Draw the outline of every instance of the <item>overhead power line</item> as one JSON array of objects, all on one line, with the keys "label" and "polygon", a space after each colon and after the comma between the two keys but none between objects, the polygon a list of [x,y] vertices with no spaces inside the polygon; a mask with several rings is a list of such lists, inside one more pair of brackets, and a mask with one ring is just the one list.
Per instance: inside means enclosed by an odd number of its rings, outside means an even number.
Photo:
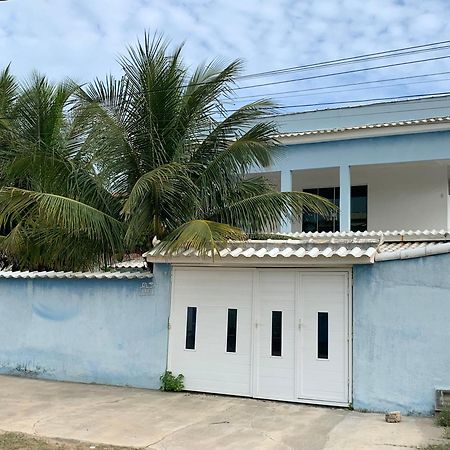
[{"label": "overhead power line", "polygon": [[[351,104],[372,102],[383,101],[392,101],[406,99],[416,99],[418,100],[432,96],[443,96],[450,95],[450,91],[446,91],[444,92],[437,92],[409,95],[390,97],[382,97],[365,99],[355,100],[348,100],[328,102],[321,102],[304,104],[290,105],[276,105],[271,108],[276,109],[297,108],[304,107],[327,106],[331,105],[346,104]],[[228,110],[228,112],[233,112],[238,110]]]},{"label": "overhead power line", "polygon": [[321,74],[317,75],[286,80],[276,81],[244,86],[238,86],[233,89],[240,90],[273,85],[277,85],[290,83],[294,82],[314,79],[318,79],[335,76],[352,74],[357,73],[386,68],[422,63],[424,62],[441,60],[450,58],[450,55],[446,55],[444,56],[434,57],[430,58],[407,61],[397,63],[380,65],[376,66],[355,69],[344,71]]},{"label": "overhead power line", "polygon": [[378,59],[403,56],[425,52],[443,50],[449,48],[450,40],[447,40],[425,44],[400,48],[384,51],[331,60],[304,65],[302,65],[285,68],[262,72],[260,72],[244,75],[237,77],[239,79],[253,78],[266,76],[270,76],[288,73],[296,71],[300,71],[323,68],[326,67]]},{"label": "overhead power line", "polygon": [[[416,64],[424,62],[441,60],[450,58],[450,55],[441,56],[402,62],[342,71],[284,80],[241,86],[234,86],[231,90],[240,90],[290,83],[307,80],[343,75],[406,65]],[[417,46],[400,48],[372,54],[362,55],[365,57],[376,54],[378,59],[389,57],[394,52],[398,52],[394,56],[398,57],[405,56],[400,53],[402,50],[415,49],[414,53],[419,53],[427,51],[439,51],[450,47],[450,40],[424,44]],[[360,62],[361,56],[354,56],[356,57],[343,58],[340,60],[333,60],[320,63],[316,63],[304,66],[298,66],[291,68],[283,69],[279,69],[278,72],[285,70],[303,70],[320,69],[327,65],[330,67],[345,61],[355,63]],[[244,78],[253,78],[258,76],[269,75],[271,72],[259,72],[253,74],[238,76],[234,79],[239,80]],[[207,81],[181,85],[180,88],[213,84],[217,82],[215,80]],[[148,94],[164,92],[164,89],[157,89],[148,91]],[[433,49],[427,47],[435,46]],[[440,44],[442,47],[435,47]],[[444,46],[441,44],[449,44]]]},{"label": "overhead power line", "polygon": [[[347,92],[366,91],[369,87],[353,87],[351,88],[325,91],[324,94],[337,94]],[[407,84],[409,86],[418,84],[422,84],[439,83],[446,82],[450,81],[450,77],[432,80],[423,80],[419,81],[411,82]],[[307,93],[293,95],[279,96],[275,100],[281,99],[302,97],[313,96],[319,95],[315,92]],[[374,86],[370,86],[370,89],[385,89],[403,86],[407,85],[404,83],[396,83],[398,84],[378,85]]]},{"label": "overhead power line", "polygon": [[[310,70],[317,70],[343,64],[365,62],[370,59],[380,59],[394,57],[402,57],[424,52],[439,51],[450,48],[450,40],[442,41],[372,53],[310,64],[302,66],[297,66],[240,76],[236,79],[245,79],[263,76],[275,75],[297,71]],[[231,90],[240,90],[285,84],[310,80],[317,80],[325,78],[359,73],[376,70],[444,60],[450,58],[450,54],[445,55],[412,60],[346,70],[301,77],[242,86],[236,86]],[[389,78],[382,80],[356,82],[298,90],[284,91],[278,94],[284,93],[314,91],[325,90],[331,88],[356,86],[389,81],[412,79],[420,77],[428,77],[436,75],[450,74],[450,70],[428,74]],[[380,101],[448,94],[449,93],[434,93],[418,94],[406,96],[377,98],[373,99],[312,103],[300,105],[283,105],[275,108],[282,109],[339,104],[360,103],[371,101]],[[241,97],[235,100],[256,97],[261,98],[266,96],[259,94]],[[207,82],[193,83],[189,86],[212,84],[216,81],[205,81]],[[159,90],[151,90],[147,93],[164,92],[164,88]]]},{"label": "overhead power line", "polygon": [[[450,74],[450,71],[444,71],[440,72],[437,72],[426,74],[408,76],[388,78],[369,81],[355,82],[339,84],[330,85],[318,87],[314,87],[277,92],[273,92],[269,93],[264,97],[270,97],[274,96],[279,98],[280,95],[287,94],[296,94],[296,93],[321,91],[336,88],[357,86],[374,84],[392,81],[397,81],[413,79],[419,78],[423,78],[435,76],[446,75]],[[252,95],[242,96],[236,99],[237,101],[243,100],[247,100],[255,98],[261,98],[261,94],[254,94]],[[388,87],[393,85],[387,85],[384,87]],[[431,83],[436,80],[430,80]],[[228,103],[236,103],[235,101]]]},{"label": "overhead power line", "polygon": [[[406,113],[424,111],[435,111],[431,116],[427,116],[427,118],[438,117],[446,117],[450,116],[449,111],[449,106],[435,106],[431,107],[411,108],[406,109],[398,109],[393,107],[389,109],[389,113]],[[372,111],[368,112],[358,112],[354,114],[346,114],[345,117],[357,117],[372,116],[372,117],[376,114],[385,116],[385,113],[375,113]],[[307,111],[296,111],[292,112],[292,114],[299,114],[313,112],[318,110],[309,110]],[[327,115],[327,119],[336,118],[341,118],[342,115]],[[265,118],[279,117],[279,114],[266,114]],[[421,118],[416,118],[406,117],[401,120],[421,120]],[[357,109],[359,105],[352,105],[348,107]],[[441,115],[436,113],[437,110],[444,110]],[[337,111],[337,109],[328,109],[328,111]],[[373,103],[373,105],[383,104],[383,102],[378,103]],[[379,122],[385,122],[385,119],[380,119]],[[376,123],[376,119],[374,122],[372,119],[371,123]],[[283,114],[291,114],[289,112]],[[360,105],[363,106],[368,106],[366,105]]]}]

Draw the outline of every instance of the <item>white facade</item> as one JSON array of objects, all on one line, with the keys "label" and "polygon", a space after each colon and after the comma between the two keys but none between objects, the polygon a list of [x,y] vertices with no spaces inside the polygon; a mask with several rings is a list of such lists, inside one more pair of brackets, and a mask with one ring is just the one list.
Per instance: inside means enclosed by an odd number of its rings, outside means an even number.
[{"label": "white facade", "polygon": [[[367,185],[368,191],[367,204],[367,231],[387,230],[430,229],[450,229],[449,216],[448,161],[430,161],[428,162],[365,166],[356,166],[351,168],[351,174],[352,186]],[[293,190],[300,190],[317,187],[321,188],[339,186],[339,172],[337,168],[327,168],[298,171],[293,173]],[[299,223],[293,225],[293,231],[301,231],[301,227]]]}]

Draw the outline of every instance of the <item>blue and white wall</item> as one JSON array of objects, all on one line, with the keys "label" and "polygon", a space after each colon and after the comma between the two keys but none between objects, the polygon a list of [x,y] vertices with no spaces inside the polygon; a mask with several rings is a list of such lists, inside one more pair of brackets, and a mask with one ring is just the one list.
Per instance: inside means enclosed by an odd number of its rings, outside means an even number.
[{"label": "blue and white wall", "polygon": [[371,266],[354,266],[353,318],[353,400],[355,408],[373,411],[400,410],[405,413],[428,414],[434,411],[435,389],[450,389],[450,254],[408,260],[379,262]]},{"label": "blue and white wall", "polygon": [[[168,329],[170,306],[170,265],[155,264],[154,288],[141,290],[143,280],[137,279],[108,280],[40,279],[0,279],[0,373],[60,380],[122,385],[158,389],[160,375],[166,370]],[[400,261],[378,262],[373,265],[359,265],[354,267],[353,316],[353,403],[355,408],[373,411],[400,410],[405,413],[428,414],[434,410],[434,389],[450,389],[450,254]]]},{"label": "blue and white wall", "polygon": [[90,280],[86,279],[0,279],[0,373],[29,376],[49,379],[132,386],[157,389],[160,385],[159,378],[166,368],[168,327],[168,320],[170,308],[170,266],[157,264],[154,276],[154,285],[152,289],[142,289],[142,283],[152,281],[147,279]]}]

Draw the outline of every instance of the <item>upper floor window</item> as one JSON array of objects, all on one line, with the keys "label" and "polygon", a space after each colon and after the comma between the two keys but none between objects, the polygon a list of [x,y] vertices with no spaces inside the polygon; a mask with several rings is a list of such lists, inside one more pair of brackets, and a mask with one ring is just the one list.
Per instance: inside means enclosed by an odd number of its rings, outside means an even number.
[{"label": "upper floor window", "polygon": [[[351,186],[351,231],[367,231],[367,186]],[[302,220],[302,231],[306,232],[311,231],[326,232],[333,231],[331,232],[339,231],[339,213],[337,213],[331,218],[326,218],[322,217],[317,214],[304,214]],[[339,207],[340,201],[340,187],[332,187],[330,188],[322,188],[304,189],[304,192],[315,194],[328,199]]]}]

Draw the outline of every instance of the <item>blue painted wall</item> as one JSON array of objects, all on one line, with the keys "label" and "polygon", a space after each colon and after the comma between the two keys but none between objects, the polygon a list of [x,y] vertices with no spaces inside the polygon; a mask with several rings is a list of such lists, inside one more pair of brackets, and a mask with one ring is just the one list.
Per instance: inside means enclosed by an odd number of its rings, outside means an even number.
[{"label": "blue painted wall", "polygon": [[370,266],[354,266],[353,318],[353,381],[354,389],[353,400],[355,408],[375,411],[400,410],[405,413],[428,414],[434,411],[434,392],[436,388],[450,389],[450,254],[400,261],[380,262]]},{"label": "blue painted wall", "polygon": [[285,171],[320,168],[337,167],[344,165],[354,166],[359,165],[384,164],[450,159],[450,131],[438,131],[432,132],[412,134],[343,140],[288,145],[280,149],[280,153],[274,165],[266,170]]},{"label": "blue painted wall", "polygon": [[110,280],[32,279],[26,280],[0,279],[0,373],[29,376],[49,379],[153,388],[159,388],[159,377],[166,370],[167,351],[168,321],[170,306],[170,265],[155,265],[154,289],[142,292],[141,284],[150,280]]}]

